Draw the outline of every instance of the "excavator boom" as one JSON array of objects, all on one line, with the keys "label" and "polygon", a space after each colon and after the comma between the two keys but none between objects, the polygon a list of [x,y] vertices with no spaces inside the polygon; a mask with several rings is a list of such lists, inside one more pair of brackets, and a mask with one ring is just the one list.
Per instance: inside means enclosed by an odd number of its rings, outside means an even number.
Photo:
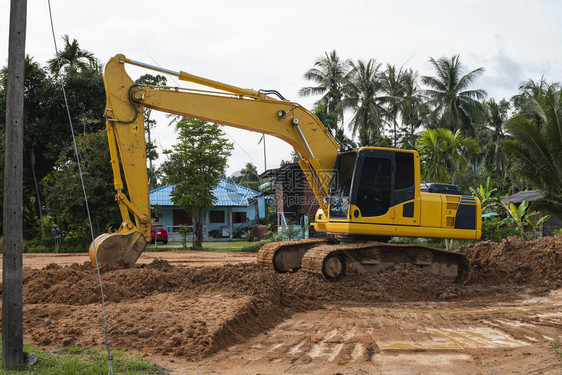
[{"label": "excavator boom", "polygon": [[[117,199],[123,222],[116,233],[102,235],[91,244],[90,253],[91,262],[96,263],[96,255],[101,263],[131,266],[142,252],[146,241],[150,241],[150,209],[145,150],[143,107],[271,135],[281,139],[292,145],[300,158],[300,165],[321,206],[328,211],[328,189],[339,146],[330,133],[315,115],[297,103],[286,100],[274,90],[255,91],[196,76],[182,71],[177,72],[128,59],[123,55],[116,55],[105,65],[104,80],[106,92],[106,126]],[[193,90],[175,87],[164,87],[136,85],[126,72],[125,64],[130,64],[176,76],[180,79],[221,91]],[[125,185],[121,177],[125,176]],[[273,95],[281,98],[276,100]]]}]

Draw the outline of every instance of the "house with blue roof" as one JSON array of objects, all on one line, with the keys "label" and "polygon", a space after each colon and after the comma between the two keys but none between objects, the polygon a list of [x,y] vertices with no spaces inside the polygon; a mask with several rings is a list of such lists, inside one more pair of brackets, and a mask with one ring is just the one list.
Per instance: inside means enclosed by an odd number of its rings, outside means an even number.
[{"label": "house with blue roof", "polygon": [[[218,185],[213,191],[213,195],[217,198],[214,207],[205,211],[203,223],[203,231],[205,239],[214,238],[232,238],[237,227],[254,223],[258,219],[265,218],[265,198],[260,193],[227,180],[221,178]],[[171,196],[174,186],[168,185],[156,189],[150,192],[150,206],[159,206],[161,210],[160,224],[164,225],[168,232],[170,241],[181,241],[178,230],[181,225],[193,225],[191,215],[172,202]]]}]

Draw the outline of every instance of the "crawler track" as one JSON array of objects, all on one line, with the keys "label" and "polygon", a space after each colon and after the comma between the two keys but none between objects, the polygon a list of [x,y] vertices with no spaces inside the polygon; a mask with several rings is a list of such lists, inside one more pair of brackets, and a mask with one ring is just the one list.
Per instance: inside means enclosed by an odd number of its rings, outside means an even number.
[{"label": "crawler track", "polygon": [[362,243],[317,246],[309,250],[302,259],[302,269],[307,272],[320,274],[330,280],[335,280],[345,275],[356,275],[372,273],[376,273],[400,264],[410,264],[427,269],[432,273],[448,281],[463,282],[467,278],[469,271],[469,261],[465,256],[459,253],[422,246],[406,244],[391,244],[376,242],[366,242]]},{"label": "crawler track", "polygon": [[410,264],[427,269],[432,273],[448,281],[463,282],[468,276],[470,266],[467,258],[459,253],[424,246],[405,244],[392,244],[377,242],[362,242],[333,245],[322,239],[309,239],[307,240],[269,243],[263,246],[258,253],[257,257],[258,263],[261,267],[279,272],[293,272],[301,268],[307,272],[319,274],[330,280],[336,280],[346,275],[358,275],[372,273],[376,273],[400,264]]},{"label": "crawler track", "polygon": [[312,247],[327,243],[325,239],[306,239],[304,240],[278,242],[271,242],[261,247],[257,254],[257,262],[259,266],[265,269],[273,270],[280,273],[289,272],[293,272],[301,268],[301,261],[305,253]]}]

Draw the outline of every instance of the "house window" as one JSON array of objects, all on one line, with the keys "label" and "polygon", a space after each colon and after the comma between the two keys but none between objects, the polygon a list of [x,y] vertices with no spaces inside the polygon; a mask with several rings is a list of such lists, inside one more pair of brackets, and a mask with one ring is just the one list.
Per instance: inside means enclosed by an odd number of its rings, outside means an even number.
[{"label": "house window", "polygon": [[210,211],[210,222],[213,223],[224,223],[225,221],[225,212],[223,211]]},{"label": "house window", "polygon": [[184,225],[193,225],[192,219],[191,215],[183,210],[179,209],[174,209],[173,212],[173,219],[174,231],[177,231],[177,226]]},{"label": "house window", "polygon": [[242,223],[246,222],[246,212],[232,212],[232,222],[235,223]]}]

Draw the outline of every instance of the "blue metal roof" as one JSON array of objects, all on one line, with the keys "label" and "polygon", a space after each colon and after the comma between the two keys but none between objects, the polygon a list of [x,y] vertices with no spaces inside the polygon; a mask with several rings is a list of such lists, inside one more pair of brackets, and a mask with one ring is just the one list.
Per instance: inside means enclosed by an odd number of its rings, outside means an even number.
[{"label": "blue metal roof", "polygon": [[[217,199],[215,206],[249,206],[249,200],[258,196],[260,193],[246,187],[244,187],[224,179],[220,179],[219,185],[213,190],[213,194]],[[150,192],[150,205],[171,206],[175,206],[170,198],[174,187],[173,185],[168,185],[156,189]]]}]

